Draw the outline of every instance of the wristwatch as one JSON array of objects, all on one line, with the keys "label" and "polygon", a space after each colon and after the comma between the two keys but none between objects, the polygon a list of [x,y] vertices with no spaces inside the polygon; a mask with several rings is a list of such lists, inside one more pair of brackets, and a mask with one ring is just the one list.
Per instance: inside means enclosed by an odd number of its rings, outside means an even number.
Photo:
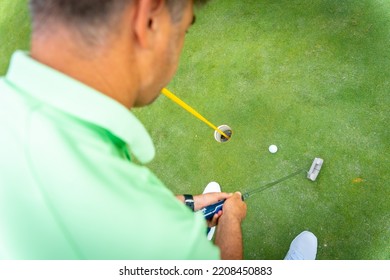
[{"label": "wristwatch", "polygon": [[193,195],[187,194],[182,195],[184,196],[184,201],[185,205],[189,207],[193,212],[194,210],[194,202]]}]

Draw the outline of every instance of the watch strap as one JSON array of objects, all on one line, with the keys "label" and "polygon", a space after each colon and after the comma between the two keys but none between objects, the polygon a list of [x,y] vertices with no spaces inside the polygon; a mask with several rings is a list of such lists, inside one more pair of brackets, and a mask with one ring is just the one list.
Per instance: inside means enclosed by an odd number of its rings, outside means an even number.
[{"label": "watch strap", "polygon": [[193,195],[187,194],[182,195],[184,196],[184,201],[185,205],[189,207],[193,212],[194,210],[194,202]]}]

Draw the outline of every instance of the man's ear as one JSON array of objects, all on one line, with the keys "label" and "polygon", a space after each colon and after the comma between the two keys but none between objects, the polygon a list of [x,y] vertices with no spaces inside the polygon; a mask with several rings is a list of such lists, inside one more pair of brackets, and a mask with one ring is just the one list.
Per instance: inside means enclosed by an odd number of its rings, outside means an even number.
[{"label": "man's ear", "polygon": [[160,17],[163,13],[166,4],[166,0],[139,0],[134,3],[135,14],[134,19],[134,29],[136,38],[141,47],[147,48],[151,46],[154,42],[153,41],[155,33],[159,28],[160,20],[159,22]]}]

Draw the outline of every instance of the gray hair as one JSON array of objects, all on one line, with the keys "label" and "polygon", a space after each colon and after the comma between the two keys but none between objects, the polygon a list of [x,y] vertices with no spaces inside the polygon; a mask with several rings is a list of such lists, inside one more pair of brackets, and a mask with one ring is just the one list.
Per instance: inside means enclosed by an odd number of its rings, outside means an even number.
[{"label": "gray hair", "polygon": [[[30,0],[29,5],[32,18],[33,33],[46,28],[57,22],[64,23],[69,26],[74,26],[81,36],[83,41],[94,44],[98,43],[104,36],[118,32],[115,27],[121,17],[119,16],[124,9],[135,0]],[[166,0],[166,4],[171,14],[173,22],[177,22],[181,20],[185,8],[188,4],[190,0]],[[194,0],[194,5],[202,5],[210,0]]]},{"label": "gray hair", "polygon": [[[124,10],[127,5],[131,4],[135,0],[30,0],[29,2],[30,10],[33,20],[40,19],[46,19],[50,18],[64,21],[70,24],[74,23],[81,24],[104,25],[102,24],[111,23],[114,18],[117,18],[118,13]],[[190,0],[166,0],[166,4],[171,12],[172,18],[175,21],[181,20],[182,12]],[[194,0],[194,5],[202,5],[210,0]]]}]

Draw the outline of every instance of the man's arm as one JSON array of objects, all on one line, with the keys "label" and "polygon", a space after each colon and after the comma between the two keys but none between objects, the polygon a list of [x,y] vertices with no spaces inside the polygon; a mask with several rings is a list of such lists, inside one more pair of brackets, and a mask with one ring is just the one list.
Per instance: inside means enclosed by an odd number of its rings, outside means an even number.
[{"label": "man's arm", "polygon": [[242,200],[241,193],[237,192],[230,198],[225,201],[223,208],[223,215],[219,218],[217,227],[215,244],[220,248],[221,254],[221,259],[242,259],[243,257],[242,232],[241,228],[241,224],[246,215],[246,204]]},{"label": "man's arm", "polygon": [[[209,220],[209,227],[214,226],[218,223],[215,243],[220,249],[222,259],[243,259],[242,233],[241,224],[246,215],[246,205],[242,200],[242,194],[238,192],[233,195],[225,193],[212,193],[194,196],[195,206],[195,211],[199,210],[205,207],[215,203],[221,200],[226,199],[221,212],[216,214],[210,222]],[[184,198],[182,194],[177,196],[180,201],[184,202]]]}]

